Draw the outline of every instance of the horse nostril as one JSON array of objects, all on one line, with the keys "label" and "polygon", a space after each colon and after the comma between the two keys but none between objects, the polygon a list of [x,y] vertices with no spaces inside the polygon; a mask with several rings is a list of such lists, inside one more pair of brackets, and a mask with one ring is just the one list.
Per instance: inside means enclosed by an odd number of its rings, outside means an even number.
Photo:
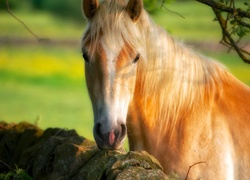
[{"label": "horse nostril", "polygon": [[100,122],[99,124],[98,122],[94,127],[94,132],[99,139],[102,139],[101,126]]},{"label": "horse nostril", "polygon": [[122,124],[120,125],[121,129],[119,137],[119,141],[122,141],[125,137],[127,132],[127,128],[125,124]]}]

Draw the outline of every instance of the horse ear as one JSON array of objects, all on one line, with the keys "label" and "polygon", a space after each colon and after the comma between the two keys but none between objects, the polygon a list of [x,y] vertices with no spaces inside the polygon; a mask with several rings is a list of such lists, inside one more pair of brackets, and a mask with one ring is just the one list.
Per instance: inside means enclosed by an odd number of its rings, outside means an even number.
[{"label": "horse ear", "polygon": [[88,19],[91,19],[94,15],[96,11],[96,8],[97,10],[99,4],[98,0],[83,0],[82,2],[82,6],[84,14]]},{"label": "horse ear", "polygon": [[128,5],[127,3],[127,7],[126,9],[129,15],[134,22],[136,22],[138,19],[141,13],[143,7],[143,3],[142,0],[129,0]]}]

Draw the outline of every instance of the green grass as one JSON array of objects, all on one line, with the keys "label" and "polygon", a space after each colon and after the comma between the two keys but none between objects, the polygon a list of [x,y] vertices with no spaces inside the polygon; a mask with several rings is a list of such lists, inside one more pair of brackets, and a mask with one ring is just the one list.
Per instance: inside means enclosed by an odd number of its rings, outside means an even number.
[{"label": "green grass", "polygon": [[51,80],[49,79],[43,79],[44,82],[39,84],[33,83],[28,80],[17,81],[15,78],[7,79],[1,80],[0,99],[0,109],[1,119],[9,121],[16,121],[14,122],[27,121],[33,123],[37,123],[41,128],[56,127],[71,129],[76,129],[78,133],[92,139],[92,128],[93,124],[92,120],[93,118],[89,100],[84,82],[75,82],[64,80],[64,82],[59,85],[53,85],[45,82]]},{"label": "green grass", "polygon": [[52,75],[63,76],[73,79],[78,79],[83,77],[83,64],[82,57],[80,51],[80,47],[74,47],[70,48],[53,46],[53,44],[44,45],[42,44],[37,44],[33,46],[29,45],[28,46],[23,45],[13,45],[6,45],[1,47],[0,52],[0,70],[6,70],[13,73],[17,73],[22,74],[28,76],[34,76],[49,77]]},{"label": "green grass", "polygon": [[93,139],[92,135],[93,117],[90,103],[84,80],[84,74],[83,61],[81,57],[80,51],[67,48],[39,45],[18,47],[20,46],[7,46],[0,49],[0,119],[4,120],[8,122],[14,121],[15,122],[26,121],[34,123],[38,120],[39,126],[43,128],[54,127],[58,127],[72,129],[76,129],[78,133],[88,138]]},{"label": "green grass", "polygon": [[[73,22],[68,19],[55,18],[51,15],[47,13],[36,11],[29,12],[23,11],[14,11],[15,16],[22,20],[29,28],[32,32],[36,34],[39,38],[43,38],[51,40],[61,39],[66,40],[79,40],[80,43],[80,38],[84,30],[85,26],[85,21],[84,17],[82,23],[77,23]],[[0,11],[0,26],[1,24],[0,33],[1,36],[7,38],[16,38],[35,39],[24,27],[24,26],[15,19],[6,11]]]}]

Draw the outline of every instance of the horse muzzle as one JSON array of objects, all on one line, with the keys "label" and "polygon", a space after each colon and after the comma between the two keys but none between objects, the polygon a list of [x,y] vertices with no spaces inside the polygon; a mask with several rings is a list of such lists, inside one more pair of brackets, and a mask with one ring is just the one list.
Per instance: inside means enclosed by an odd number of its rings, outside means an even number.
[{"label": "horse muzzle", "polygon": [[101,149],[106,150],[114,150],[119,149],[122,145],[127,133],[127,128],[125,124],[120,124],[116,127],[111,129],[110,132],[106,133],[103,133],[102,130],[102,125],[99,123],[97,123],[94,127],[94,137],[98,147]]}]

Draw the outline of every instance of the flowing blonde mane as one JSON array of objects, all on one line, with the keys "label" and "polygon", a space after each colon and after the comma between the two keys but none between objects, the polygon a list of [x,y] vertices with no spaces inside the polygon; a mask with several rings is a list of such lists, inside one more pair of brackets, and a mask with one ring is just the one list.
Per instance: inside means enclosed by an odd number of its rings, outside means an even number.
[{"label": "flowing blonde mane", "polygon": [[[115,52],[119,52],[121,47],[126,43],[141,55],[141,59],[138,63],[137,72],[137,76],[142,80],[139,95],[144,98],[142,103],[146,111],[149,101],[157,107],[154,116],[154,124],[160,127],[167,127],[174,129],[176,123],[187,115],[187,113],[191,113],[195,111],[196,107],[209,107],[204,102],[211,103],[219,89],[218,85],[220,84],[221,78],[226,72],[215,62],[195,52],[170,36],[166,31],[154,24],[145,10],[143,10],[138,21],[134,23],[127,14],[125,9],[127,4],[127,0],[112,0],[100,3],[96,14],[89,22],[86,32],[83,37],[82,44],[88,47],[87,51],[92,60],[94,56],[101,39],[109,49]],[[161,121],[165,119],[166,121]]]}]

